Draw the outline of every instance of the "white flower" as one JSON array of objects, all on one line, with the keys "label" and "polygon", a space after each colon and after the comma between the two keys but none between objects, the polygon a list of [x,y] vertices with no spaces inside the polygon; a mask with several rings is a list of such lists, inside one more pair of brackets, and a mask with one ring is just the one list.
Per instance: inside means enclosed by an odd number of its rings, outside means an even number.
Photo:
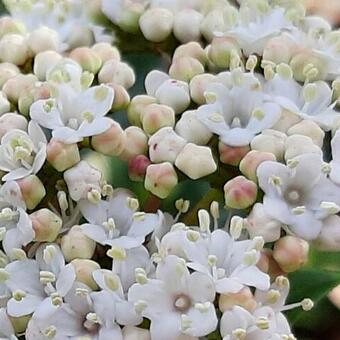
[{"label": "white flower", "polygon": [[270,161],[263,162],[257,169],[257,174],[259,181],[259,185],[265,194],[263,200],[265,212],[274,218],[289,226],[291,231],[301,238],[308,240],[312,240],[316,238],[320,232],[322,227],[322,220],[338,212],[337,206],[340,202],[339,191],[337,187],[330,181],[322,171],[323,163],[320,155],[314,154],[303,154],[293,159],[288,166],[276,162]]},{"label": "white flower", "polygon": [[52,136],[65,143],[75,143],[81,141],[84,137],[88,137],[100,134],[110,128],[111,119],[104,117],[112,107],[114,92],[109,86],[103,85],[86,88],[88,83],[83,86],[84,78],[88,76],[83,74],[81,68],[78,64],[69,62],[64,62],[64,64],[59,64],[49,72],[48,80],[54,89],[55,99],[39,100],[32,104],[30,111],[30,115],[32,119],[45,128],[52,130]]},{"label": "white flower", "polygon": [[41,128],[36,123],[31,121],[28,126],[28,132],[16,129],[8,131],[1,139],[0,152],[0,169],[8,173],[2,178],[5,181],[21,179],[31,174],[35,174],[40,170],[44,163],[46,158],[46,148],[47,140]]},{"label": "white flower", "polygon": [[215,330],[217,325],[217,319],[213,302],[215,298],[215,291],[213,282],[210,277],[204,274],[195,272],[191,274],[187,268],[184,260],[170,254],[159,263],[156,272],[156,279],[148,279],[146,283],[142,284],[137,283],[130,288],[128,295],[128,300],[134,302],[136,311],[140,312],[142,316],[149,318],[151,322],[150,330],[152,339],[177,340],[177,338],[184,334],[194,337],[204,336]]}]

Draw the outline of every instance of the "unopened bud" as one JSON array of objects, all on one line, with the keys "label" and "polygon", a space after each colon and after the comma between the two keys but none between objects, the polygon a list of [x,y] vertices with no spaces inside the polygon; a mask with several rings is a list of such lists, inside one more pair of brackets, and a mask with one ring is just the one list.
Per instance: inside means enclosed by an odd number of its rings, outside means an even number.
[{"label": "unopened bud", "polygon": [[179,58],[176,58],[172,63],[169,70],[169,74],[172,78],[187,82],[191,82],[190,81],[194,76],[205,73],[204,72],[204,68],[202,64],[196,59],[191,57],[183,57]]},{"label": "unopened bud", "polygon": [[199,43],[191,40],[191,41],[185,44],[178,46],[175,51],[173,55],[173,60],[183,57],[191,57],[196,59],[203,65],[205,65],[207,61],[207,57],[206,52]]},{"label": "unopened bud", "polygon": [[127,109],[130,103],[130,96],[126,89],[121,85],[120,85],[113,83],[108,83],[107,86],[110,86],[114,91],[114,98],[112,106],[112,111],[118,111]]},{"label": "unopened bud", "polygon": [[129,127],[125,129],[125,134],[126,138],[125,139],[123,152],[119,155],[120,158],[127,161],[134,157],[138,155],[146,154],[147,152],[147,145],[148,139],[146,135],[143,130],[135,126],[129,126]]},{"label": "unopened bud", "polygon": [[17,34],[7,34],[1,38],[0,43],[0,58],[1,62],[6,62],[11,63],[15,65],[21,66],[21,65],[25,64],[29,57],[29,49],[25,37],[21,35]]},{"label": "unopened bud", "polygon": [[86,259],[75,259],[71,261],[71,263],[74,269],[76,276],[76,281],[83,283],[93,290],[96,290],[98,287],[94,279],[93,278],[92,273],[96,270],[100,269],[100,267],[98,263],[94,261]]},{"label": "unopened bud", "polygon": [[147,167],[151,164],[151,161],[144,155],[138,155],[131,158],[128,163],[128,174],[130,179],[134,181],[144,181],[145,176]]},{"label": "unopened bud", "polygon": [[94,44],[91,48],[100,58],[103,63],[104,63],[109,60],[113,59],[119,61],[121,59],[119,50],[114,46],[108,43],[104,42],[101,42]]},{"label": "unopened bud", "polygon": [[21,72],[17,66],[10,63],[0,63],[0,88],[2,88],[6,81],[11,78],[15,76]]},{"label": "unopened bud", "polygon": [[241,161],[250,150],[250,146],[235,147],[226,145],[221,142],[219,142],[219,149],[220,161],[225,164],[233,165],[234,166],[238,166]]},{"label": "unopened bud", "polygon": [[148,105],[156,103],[156,99],[153,97],[145,95],[138,95],[134,97],[133,97],[128,107],[127,112],[127,116],[129,121],[131,125],[133,125],[141,127],[142,125],[142,112]]},{"label": "unopened bud", "polygon": [[316,123],[311,120],[302,120],[301,122],[297,124],[292,126],[287,132],[288,136],[297,134],[306,136],[311,138],[314,144],[315,144],[320,147],[324,146],[323,145],[325,133],[324,132]]},{"label": "unopened bud", "polygon": [[232,308],[237,305],[251,312],[255,309],[257,304],[255,299],[251,291],[248,287],[243,287],[239,292],[235,293],[230,293],[224,294],[222,293],[219,298],[219,309],[223,312]]},{"label": "unopened bud", "polygon": [[34,55],[44,51],[57,51],[61,42],[58,32],[45,26],[43,26],[36,29],[29,34],[27,41],[28,46]]},{"label": "unopened bud", "polygon": [[203,74],[199,74],[193,77],[190,82],[189,87],[190,85],[190,94],[193,101],[197,104],[201,105],[206,103],[206,98],[205,94],[209,85],[214,82],[216,82],[216,76],[209,73],[205,73]]},{"label": "unopened bud", "polygon": [[254,137],[251,143],[251,149],[272,154],[276,157],[277,160],[282,160],[284,155],[286,135],[278,131],[272,130],[267,130],[259,135]]},{"label": "unopened bud", "polygon": [[170,107],[165,105],[153,104],[145,106],[141,113],[143,130],[150,135],[151,135],[163,127],[173,127],[175,123],[175,114],[174,110]]},{"label": "unopened bud", "polygon": [[199,12],[193,9],[186,8],[179,12],[178,12],[174,18],[174,25],[173,29],[175,37],[182,43],[193,41],[199,41],[201,33],[200,32],[200,24],[204,16]]},{"label": "unopened bud", "polygon": [[215,37],[212,41],[208,56],[213,63],[220,68],[229,68],[232,57],[232,54],[235,53],[240,57],[242,54],[240,49],[236,42],[233,38],[225,37]]},{"label": "unopened bud", "polygon": [[94,74],[97,74],[102,65],[102,61],[99,55],[92,49],[88,47],[79,47],[73,50],[72,50],[69,56],[72,59],[79,63],[83,69],[84,70]]}]

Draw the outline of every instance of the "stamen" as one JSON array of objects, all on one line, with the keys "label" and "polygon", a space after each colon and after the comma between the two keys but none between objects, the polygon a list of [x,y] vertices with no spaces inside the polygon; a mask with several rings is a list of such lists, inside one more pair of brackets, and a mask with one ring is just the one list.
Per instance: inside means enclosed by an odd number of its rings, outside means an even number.
[{"label": "stamen", "polygon": [[202,209],[200,209],[198,213],[199,226],[202,232],[206,233],[210,231],[210,218],[209,214],[206,210]]},{"label": "stamen", "polygon": [[6,281],[10,278],[10,274],[3,268],[0,268],[0,283],[2,283]]},{"label": "stamen", "polygon": [[147,283],[148,281],[147,275],[145,270],[142,268],[136,268],[135,271],[135,276],[136,282],[142,285]]},{"label": "stamen", "polygon": [[216,255],[208,255],[208,264],[212,267],[216,266],[217,262],[217,260],[218,260]]},{"label": "stamen", "polygon": [[275,289],[270,289],[272,290],[269,290],[267,294],[266,299],[268,303],[273,304],[278,303],[276,302],[280,299],[281,295],[279,291]]},{"label": "stamen", "polygon": [[192,242],[196,242],[200,237],[200,233],[196,231],[192,230],[190,230],[186,232],[186,236],[188,240]]},{"label": "stamen", "polygon": [[306,211],[306,207],[304,206],[299,206],[297,207],[296,207],[291,210],[294,215],[301,215],[305,213]]},{"label": "stamen", "polygon": [[111,249],[108,250],[106,254],[110,257],[115,260],[124,260],[127,258],[127,254],[125,249],[121,247],[113,245]]},{"label": "stamen", "polygon": [[59,293],[55,292],[51,294],[52,305],[53,304],[55,306],[61,306],[63,302],[63,300],[61,296],[60,297]]},{"label": "stamen", "polygon": [[291,79],[293,76],[293,72],[290,66],[286,64],[282,63],[276,67],[276,70],[280,77],[287,79]]},{"label": "stamen", "polygon": [[127,204],[129,208],[135,212],[139,209],[139,203],[138,199],[129,197],[127,199]]},{"label": "stamen", "polygon": [[256,325],[259,329],[264,330],[268,329],[269,327],[269,321],[267,317],[259,317],[256,321]]},{"label": "stamen", "polygon": [[230,227],[230,231],[229,229],[230,234],[234,240],[238,240],[241,235],[244,225],[244,223],[243,218],[242,218],[238,216],[234,216],[231,218]]},{"label": "stamen", "polygon": [[194,308],[198,310],[202,313],[207,313],[209,311],[211,304],[210,302],[207,302],[203,303],[196,303],[194,306]]},{"label": "stamen", "polygon": [[330,215],[334,215],[336,214],[340,211],[340,207],[335,203],[333,202],[329,202],[323,201],[322,203],[321,201],[320,207],[324,212]]},{"label": "stamen", "polygon": [[101,198],[101,194],[98,190],[94,189],[91,189],[87,194],[87,198],[91,203],[96,204],[99,202],[100,202]]},{"label": "stamen", "polygon": [[47,285],[49,283],[55,282],[56,279],[55,274],[49,271],[40,271],[40,282],[43,284]]},{"label": "stamen", "polygon": [[17,289],[19,290],[15,290],[12,294],[13,298],[17,301],[21,301],[22,299],[26,297],[26,292],[22,291],[24,290]]},{"label": "stamen", "polygon": [[256,68],[258,61],[258,59],[256,55],[250,55],[246,63],[246,69],[252,72],[254,72],[255,67]]},{"label": "stamen", "polygon": [[53,339],[55,336],[57,332],[57,330],[55,326],[52,325],[46,328],[42,331],[43,335],[47,337],[49,339]]},{"label": "stamen", "polygon": [[115,274],[111,273],[105,273],[104,276],[104,281],[106,285],[110,290],[115,291],[119,288],[119,280],[117,276]]},{"label": "stamen", "polygon": [[134,309],[137,314],[142,314],[142,312],[143,312],[146,307],[147,309],[147,302],[143,300],[138,300],[138,301],[134,303]]},{"label": "stamen", "polygon": [[308,104],[308,102],[312,102],[316,97],[317,93],[317,86],[314,84],[308,84],[304,86],[303,91],[303,95],[304,99]]},{"label": "stamen", "polygon": [[237,340],[244,340],[246,337],[247,333],[245,329],[241,328],[236,328],[238,329],[233,330],[232,334],[236,339]]},{"label": "stamen", "polygon": [[188,330],[190,327],[191,329],[192,321],[187,315],[183,314],[181,316],[181,331],[184,332]]}]

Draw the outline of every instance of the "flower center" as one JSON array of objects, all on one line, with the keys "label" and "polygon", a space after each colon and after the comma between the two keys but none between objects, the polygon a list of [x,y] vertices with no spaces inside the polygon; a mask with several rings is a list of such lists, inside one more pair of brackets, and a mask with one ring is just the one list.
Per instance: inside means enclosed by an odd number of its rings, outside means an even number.
[{"label": "flower center", "polygon": [[301,192],[295,189],[290,190],[286,191],[285,198],[288,203],[292,205],[298,205],[300,204],[302,199],[302,195]]},{"label": "flower center", "polygon": [[174,305],[175,309],[180,312],[184,312],[188,310],[189,309],[191,305],[191,301],[189,297],[187,295],[181,294],[175,298]]}]

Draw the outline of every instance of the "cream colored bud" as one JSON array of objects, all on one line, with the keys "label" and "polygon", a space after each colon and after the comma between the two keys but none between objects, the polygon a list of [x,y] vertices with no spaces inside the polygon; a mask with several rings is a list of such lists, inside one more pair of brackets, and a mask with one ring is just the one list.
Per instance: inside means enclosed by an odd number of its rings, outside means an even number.
[{"label": "cream colored bud", "polygon": [[224,32],[227,27],[225,21],[225,17],[223,11],[222,11],[218,9],[214,10],[211,10],[203,19],[201,23],[201,32],[207,41],[212,41],[215,35],[215,32]]},{"label": "cream colored bud", "polygon": [[111,45],[111,44],[104,42],[101,42],[94,44],[91,48],[100,58],[102,60],[102,64],[109,60],[113,59],[118,61],[122,60],[121,59],[120,53],[117,47]]},{"label": "cream colored bud", "polygon": [[114,91],[114,98],[112,106],[112,111],[118,111],[127,109],[130,103],[130,96],[126,89],[121,85],[120,85],[113,83],[108,83],[107,85],[111,87]]},{"label": "cream colored bud", "polygon": [[205,92],[206,92],[208,86],[212,83],[217,81],[216,76],[208,73],[203,73],[205,74],[200,74],[193,77],[190,82],[189,87],[190,85],[190,94],[193,101],[197,104],[205,104],[206,102]]},{"label": "cream colored bud", "polygon": [[92,273],[96,270],[100,269],[100,267],[98,263],[94,261],[86,259],[72,259],[71,263],[75,271],[76,277],[76,281],[83,283],[93,290],[99,289],[94,279],[93,278]]},{"label": "cream colored bud", "polygon": [[44,208],[37,211],[29,215],[32,222],[32,226],[35,233],[34,241],[39,242],[51,242],[55,241],[61,229],[62,225],[62,221],[60,217],[48,209]]},{"label": "cream colored bud", "polygon": [[318,146],[313,143],[312,139],[306,136],[300,135],[292,135],[287,138],[286,143],[285,160],[287,161],[305,153],[313,153],[322,155],[322,151]]},{"label": "cream colored bud", "polygon": [[73,50],[72,50],[69,56],[69,57],[77,62],[83,69],[84,70],[94,74],[97,74],[100,69],[102,65],[102,61],[99,55],[92,49],[88,47],[79,47]]},{"label": "cream colored bud", "polygon": [[194,41],[191,41],[187,43],[179,46],[178,46],[175,51],[173,55],[173,60],[184,57],[191,57],[198,60],[203,66],[205,65],[207,61],[207,57],[206,52],[199,43]]},{"label": "cream colored bud", "polygon": [[152,70],[152,71],[148,73],[145,79],[144,83],[147,94],[154,97],[158,89],[165,81],[170,79],[169,75],[167,73],[157,70]]},{"label": "cream colored bud", "polygon": [[193,9],[187,8],[179,12],[175,15],[174,20],[173,31],[175,36],[180,42],[184,43],[194,41],[199,41],[201,34],[200,29],[200,25],[203,18],[203,15],[199,12]]},{"label": "cream colored bud", "polygon": [[67,38],[66,43],[68,44],[69,50],[71,50],[78,47],[85,46],[90,46],[94,43],[94,38],[93,33],[89,26],[81,25],[74,25],[71,30],[69,35]]},{"label": "cream colored bud", "polygon": [[10,110],[10,103],[7,98],[5,94],[4,93],[0,91],[0,116],[4,114],[4,113],[8,113]]},{"label": "cream colored bud", "polygon": [[204,68],[202,64],[196,59],[191,57],[183,57],[179,58],[176,58],[172,63],[169,70],[169,74],[172,78],[183,81],[188,82],[195,76],[204,73]]},{"label": "cream colored bud", "polygon": [[20,66],[26,63],[30,56],[29,50],[26,39],[24,36],[16,34],[8,34],[1,38],[0,43],[0,58],[1,62],[7,62],[16,65]]},{"label": "cream colored bud", "polygon": [[96,245],[96,242],[86,236],[82,231],[80,226],[73,226],[61,239],[61,249],[66,261],[69,262],[75,259],[91,259],[94,253]]},{"label": "cream colored bud", "polygon": [[158,197],[163,199],[167,197],[177,184],[178,180],[176,172],[174,169],[172,164],[168,162],[164,162],[166,163],[154,164],[149,165],[146,171],[146,175],[144,185],[147,190],[151,192]]},{"label": "cream colored bud", "polygon": [[133,326],[125,326],[122,331],[123,336],[123,340],[151,340],[151,334],[149,330],[140,328]]},{"label": "cream colored bud", "polygon": [[235,293],[230,293],[224,294],[222,293],[219,298],[219,309],[223,312],[224,312],[231,309],[235,306],[239,306],[251,312],[255,309],[257,304],[255,299],[251,291],[248,287],[243,287],[239,292]]},{"label": "cream colored bud", "polygon": [[125,132],[126,138],[125,137],[124,149],[122,153],[121,153],[119,157],[124,160],[129,160],[137,155],[146,154],[148,149],[147,145],[148,139],[146,135],[143,130],[135,126],[131,126],[124,130],[126,131]]},{"label": "cream colored bud", "polygon": [[52,138],[49,142],[47,146],[47,160],[57,171],[62,172],[68,169],[77,164],[80,160],[80,156],[78,147],[77,143],[71,144],[66,144],[54,138]]},{"label": "cream colored bud", "polygon": [[280,35],[269,40],[266,45],[263,52],[263,60],[272,62],[277,65],[281,63],[285,63],[288,64],[291,59],[297,48],[295,41],[288,36],[284,35]]},{"label": "cream colored bud", "polygon": [[29,48],[35,56],[37,54],[44,51],[58,51],[61,43],[61,40],[57,31],[51,29],[45,26],[42,26],[31,32],[28,37],[27,42]]},{"label": "cream colored bud", "polygon": [[166,40],[171,33],[173,28],[174,17],[173,13],[165,8],[153,8],[145,11],[142,15],[139,20],[139,25],[142,32],[146,39],[153,42],[160,42]]},{"label": "cream colored bud", "polygon": [[314,144],[315,144],[321,148],[323,145],[325,134],[323,130],[314,122],[311,120],[304,120],[299,123],[295,125],[292,126],[287,132],[288,136],[297,134],[299,135],[303,135],[311,138]]},{"label": "cream colored bud", "polygon": [[127,89],[131,88],[134,84],[136,79],[135,74],[132,68],[127,64],[114,59],[110,59],[104,63],[98,75],[98,79],[100,83],[114,83],[122,86]]},{"label": "cream colored bud", "polygon": [[93,136],[91,140],[91,144],[94,149],[95,150],[105,155],[112,156],[119,156],[123,152],[125,145],[126,139],[126,135],[124,131],[121,127],[120,124],[112,120],[111,125],[108,130],[98,135]]},{"label": "cream colored bud", "polygon": [[0,89],[1,89],[8,79],[9,79],[15,76],[21,72],[17,66],[10,63],[0,63]]},{"label": "cream colored bud", "polygon": [[179,136],[183,137],[187,141],[199,145],[206,145],[212,137],[212,134],[208,128],[202,123],[198,119],[196,115],[196,111],[187,111],[182,114],[180,119],[176,125],[175,130]]},{"label": "cream colored bud", "polygon": [[219,149],[220,161],[225,164],[233,165],[234,166],[238,166],[241,161],[250,150],[250,149],[249,145],[240,147],[229,146],[221,142],[220,141],[218,147]]},{"label": "cream colored bud", "polygon": [[35,175],[30,175],[22,179],[18,180],[17,179],[18,186],[19,185],[22,196],[23,199],[28,209],[32,210],[33,209],[38,205],[45,196],[46,195],[46,191],[44,186],[40,179]]},{"label": "cream colored bud", "polygon": [[155,104],[152,104],[145,106],[141,113],[143,129],[146,133],[151,135],[163,127],[173,127],[175,123],[175,114],[174,110],[170,107],[165,105]]},{"label": "cream colored bud", "polygon": [[217,170],[217,166],[213,157],[210,147],[200,146],[196,145],[192,143],[188,143],[181,151],[178,155],[175,162],[176,167],[189,177],[192,179],[198,179],[204,177],[213,173]]},{"label": "cream colored bud", "polygon": [[237,43],[233,38],[227,37],[215,37],[212,42],[209,50],[208,57],[217,67],[222,68],[227,68],[230,66],[233,55],[237,55],[237,56],[241,57],[242,55],[241,51]]},{"label": "cream colored bud", "polygon": [[26,33],[26,29],[23,23],[19,21],[18,21],[13,18],[9,16],[4,16],[0,18],[0,36],[1,38],[6,35],[11,34],[16,34],[23,35]]},{"label": "cream colored bud", "polygon": [[153,97],[145,95],[138,95],[132,98],[127,110],[127,115],[129,122],[133,125],[140,127],[142,126],[142,112],[146,106],[156,103],[156,99]]},{"label": "cream colored bud", "polygon": [[151,136],[148,143],[149,147],[149,152],[150,160],[155,163],[167,162],[174,163],[177,157],[181,151],[187,143],[183,138],[176,134],[176,132],[170,127],[164,127]]},{"label": "cream colored bud", "polygon": [[58,53],[54,51],[45,51],[37,54],[34,59],[34,64],[33,71],[34,73],[40,81],[45,81],[46,79],[46,75],[48,70],[56,65],[62,58],[62,56]]}]

